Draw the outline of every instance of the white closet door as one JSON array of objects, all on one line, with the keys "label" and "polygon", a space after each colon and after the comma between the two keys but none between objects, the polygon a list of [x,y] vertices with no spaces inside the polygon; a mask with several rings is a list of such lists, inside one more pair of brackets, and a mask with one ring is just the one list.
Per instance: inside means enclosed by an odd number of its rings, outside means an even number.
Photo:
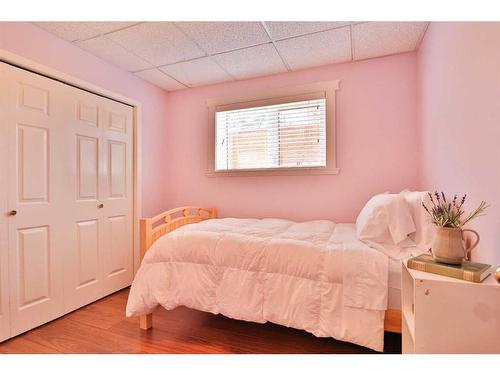
[{"label": "white closet door", "polygon": [[133,274],[133,174],[132,166],[133,144],[133,108],[128,106],[8,65],[0,62],[0,122],[0,208],[2,212],[0,219],[0,339],[15,335],[49,321],[131,284]]},{"label": "white closet door", "polygon": [[68,210],[65,235],[68,244],[66,257],[65,296],[65,312],[71,311],[130,284],[132,279],[132,182],[132,107],[73,88],[68,86],[66,110],[68,121],[65,133],[67,152],[67,164],[70,168],[66,176]]},{"label": "white closet door", "polygon": [[108,294],[128,286],[131,282],[133,277],[133,211],[132,162],[133,112],[131,107],[122,104],[105,98],[101,98],[99,109],[99,120],[102,125],[102,160],[100,178],[100,201],[103,206],[100,210],[101,216],[100,230],[103,235],[100,239],[102,248],[103,280],[104,293]]},{"label": "white closet door", "polygon": [[8,217],[9,235],[9,279],[11,334],[15,335],[62,315],[63,311],[63,268],[62,257],[65,247],[62,234],[65,220],[65,212],[63,170],[58,166],[66,160],[60,145],[65,142],[59,129],[65,125],[62,108],[63,98],[63,84],[32,73],[4,65],[4,70],[8,71],[5,81],[7,87],[4,105],[9,109],[4,127],[6,127],[9,159],[8,176],[8,210],[17,213]]},{"label": "white closet door", "polygon": [[100,244],[99,237],[103,235],[100,230],[99,191],[99,173],[101,173],[102,145],[102,132],[98,117],[99,111],[99,97],[67,85],[66,90],[65,116],[68,120],[64,129],[65,146],[67,150],[65,184],[67,188],[65,192],[65,200],[67,204],[65,234],[66,249],[65,260],[65,280],[64,284],[65,306],[66,313],[98,299],[103,296],[101,255],[102,251]]},{"label": "white closet door", "polygon": [[[7,339],[10,335],[9,287],[8,272],[8,204],[7,198],[8,196],[8,171],[7,148],[8,146],[7,139],[2,133],[2,129],[6,128],[7,116],[7,107],[0,105],[0,341]],[[3,64],[0,64],[0,103],[5,103],[6,99],[6,72]]]}]

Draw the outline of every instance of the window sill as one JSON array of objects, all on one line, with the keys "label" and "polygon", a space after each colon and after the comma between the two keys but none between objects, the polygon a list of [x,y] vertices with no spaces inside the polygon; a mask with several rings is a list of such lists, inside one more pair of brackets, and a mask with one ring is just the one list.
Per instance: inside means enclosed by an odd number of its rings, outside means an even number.
[{"label": "window sill", "polygon": [[206,172],[206,177],[246,177],[269,176],[276,176],[319,175],[337,175],[341,172],[339,168],[292,168],[288,169],[280,169],[258,170],[225,171],[210,171]]}]

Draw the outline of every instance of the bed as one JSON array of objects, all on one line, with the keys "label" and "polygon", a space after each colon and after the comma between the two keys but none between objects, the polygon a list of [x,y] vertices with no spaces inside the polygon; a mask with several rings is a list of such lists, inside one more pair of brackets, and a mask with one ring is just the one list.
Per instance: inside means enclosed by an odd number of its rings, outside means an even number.
[{"label": "bed", "polygon": [[152,328],[152,312],[159,304],[169,310],[181,305],[237,319],[263,323],[268,321],[286,326],[305,330],[319,337],[331,337],[382,351],[384,330],[401,333],[400,291],[401,261],[390,261],[388,257],[357,240],[355,224],[338,224],[324,220],[299,223],[280,219],[218,219],[216,208],[182,207],[159,214],[152,218],[142,219],[140,225],[142,262],[131,287],[126,312],[127,316],[140,316],[140,329]]}]

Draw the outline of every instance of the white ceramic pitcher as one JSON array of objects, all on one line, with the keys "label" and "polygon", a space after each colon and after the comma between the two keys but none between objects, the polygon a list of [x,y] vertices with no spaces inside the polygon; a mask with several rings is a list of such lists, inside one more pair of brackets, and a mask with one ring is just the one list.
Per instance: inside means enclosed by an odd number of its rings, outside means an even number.
[{"label": "white ceramic pitcher", "polygon": [[[471,229],[437,227],[436,234],[432,249],[433,256],[436,261],[449,264],[461,264],[464,259],[468,259],[468,253],[478,245],[480,238],[479,234],[475,231]],[[466,248],[464,245],[464,241],[463,234],[466,232],[472,232],[476,237],[476,241],[470,246]]]}]

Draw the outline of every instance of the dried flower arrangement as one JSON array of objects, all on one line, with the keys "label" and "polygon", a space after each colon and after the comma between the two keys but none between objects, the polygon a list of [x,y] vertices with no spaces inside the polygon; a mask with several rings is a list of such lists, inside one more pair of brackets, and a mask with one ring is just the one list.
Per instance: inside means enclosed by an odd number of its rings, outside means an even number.
[{"label": "dried flower arrangement", "polygon": [[464,195],[458,203],[457,200],[459,196],[455,195],[452,201],[447,201],[445,194],[436,192],[433,194],[429,192],[429,196],[433,207],[428,207],[422,202],[423,207],[431,217],[435,225],[448,228],[462,228],[467,223],[476,217],[483,216],[486,209],[489,205],[485,201],[481,201],[480,205],[472,212],[463,219],[464,211],[462,208],[466,200],[467,194]]}]

